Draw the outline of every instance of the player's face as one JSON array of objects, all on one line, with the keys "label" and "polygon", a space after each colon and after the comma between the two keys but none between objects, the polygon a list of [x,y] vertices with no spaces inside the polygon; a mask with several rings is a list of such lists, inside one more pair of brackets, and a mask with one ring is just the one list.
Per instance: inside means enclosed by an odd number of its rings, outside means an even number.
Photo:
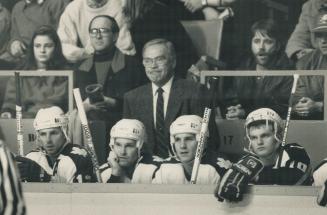
[{"label": "player's face", "polygon": [[94,49],[99,52],[106,50],[110,50],[114,45],[117,39],[118,33],[114,33],[112,30],[112,23],[109,19],[102,17],[101,17],[94,19],[90,27],[90,33],[89,31],[90,39],[91,43]]},{"label": "player's face", "polygon": [[123,167],[129,167],[134,166],[138,158],[138,149],[136,145],[136,140],[134,140],[126,138],[116,138],[115,141],[113,148],[113,150],[117,156],[119,161],[119,165]]},{"label": "player's face", "polygon": [[51,156],[57,156],[60,151],[65,143],[66,143],[66,138],[61,128],[57,127],[55,128],[50,128],[42,129],[39,131],[38,132],[39,138],[45,151]]},{"label": "player's face", "polygon": [[258,65],[265,66],[270,62],[272,56],[277,49],[277,43],[276,39],[272,38],[265,34],[259,33],[261,32],[256,32],[253,38],[252,39],[252,44],[251,46],[253,55],[254,55],[256,62]]},{"label": "player's face", "polygon": [[176,134],[174,138],[175,140],[175,144],[174,142],[176,154],[177,157],[182,163],[187,162],[193,161],[195,158],[197,143],[195,135],[190,133],[183,133],[179,134]]},{"label": "player's face", "polygon": [[327,32],[318,32],[320,33],[315,33],[318,45],[319,50],[321,51],[323,55],[327,55]]},{"label": "player's face", "polygon": [[253,126],[249,128],[249,136],[251,144],[252,151],[258,156],[264,158],[272,155],[276,153],[277,149],[279,146],[279,144],[275,138],[273,129],[271,125],[266,126],[264,123],[263,125],[257,126]]},{"label": "player's face", "polygon": [[169,51],[165,45],[161,44],[155,44],[153,45],[148,47],[144,50],[143,55],[143,64],[145,68],[146,74],[150,81],[160,87],[167,83],[172,76],[174,72],[175,64],[175,59],[174,59],[169,55]]},{"label": "player's face", "polygon": [[34,54],[36,62],[42,64],[46,64],[50,61],[53,56],[54,51],[55,47],[54,41],[48,36],[46,35],[39,35],[35,37],[33,47]]}]

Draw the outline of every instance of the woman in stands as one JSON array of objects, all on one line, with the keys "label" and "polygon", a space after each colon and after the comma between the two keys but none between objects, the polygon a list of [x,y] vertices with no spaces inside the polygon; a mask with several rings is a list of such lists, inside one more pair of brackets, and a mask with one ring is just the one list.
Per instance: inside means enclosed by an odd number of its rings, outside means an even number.
[{"label": "woman in stands", "polygon": [[[67,111],[68,83],[67,78],[61,77],[49,76],[37,77],[35,76],[21,77],[21,96],[23,112],[23,118],[34,118],[37,112],[41,108],[55,105],[60,107],[64,110]],[[55,30],[48,26],[41,26],[34,34],[27,52],[26,58],[18,67],[19,70],[38,70],[42,75],[46,74],[46,70],[68,70],[68,65],[62,53],[61,44],[58,36]],[[15,80],[12,76],[8,82],[5,95],[4,101],[1,112],[1,117],[6,118],[11,118],[15,116],[16,94],[16,87]]]},{"label": "woman in stands", "polygon": [[129,20],[131,26],[130,29],[132,35],[132,39],[136,48],[137,55],[141,63],[142,55],[142,49],[145,43],[153,39],[159,38],[163,38],[171,41],[176,49],[177,58],[176,75],[181,77],[185,77],[188,68],[197,61],[197,55],[193,44],[182,25],[177,19],[175,14],[165,5],[153,0],[125,0],[125,4],[123,7],[123,11],[125,15]]}]

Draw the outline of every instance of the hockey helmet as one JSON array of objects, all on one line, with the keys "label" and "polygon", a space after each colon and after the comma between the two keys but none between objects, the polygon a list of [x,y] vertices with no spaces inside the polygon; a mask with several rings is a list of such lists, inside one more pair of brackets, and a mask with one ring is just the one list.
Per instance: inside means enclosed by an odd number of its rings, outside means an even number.
[{"label": "hockey helmet", "polygon": [[42,108],[38,111],[34,120],[33,125],[36,131],[43,130],[41,129],[60,127],[62,130],[67,140],[68,140],[67,132],[68,130],[68,118],[64,113],[62,109],[56,106],[46,108]]},{"label": "hockey helmet", "polygon": [[111,128],[110,135],[110,140],[109,144],[112,149],[113,147],[115,142],[115,138],[126,138],[131,139],[136,141],[136,146],[138,149],[138,153],[140,157],[141,150],[143,145],[146,140],[146,133],[144,124],[140,121],[135,119],[123,119],[119,121]]},{"label": "hockey helmet", "polygon": [[[188,133],[195,134],[196,140],[197,141],[199,141],[200,137],[201,126],[202,122],[202,118],[196,115],[184,115],[179,117],[171,124],[170,129],[170,142],[172,150],[174,154],[176,157],[176,153],[174,145],[175,141],[175,135],[177,134],[184,133]],[[206,135],[209,135],[208,131]]]},{"label": "hockey helmet", "polygon": [[251,142],[250,140],[249,133],[249,129],[252,123],[258,121],[265,121],[267,127],[269,122],[273,123],[274,130],[274,134],[275,138],[278,142],[281,142],[281,137],[283,126],[283,122],[279,115],[273,110],[269,108],[261,108],[252,112],[247,116],[245,124],[246,134],[247,139]]}]

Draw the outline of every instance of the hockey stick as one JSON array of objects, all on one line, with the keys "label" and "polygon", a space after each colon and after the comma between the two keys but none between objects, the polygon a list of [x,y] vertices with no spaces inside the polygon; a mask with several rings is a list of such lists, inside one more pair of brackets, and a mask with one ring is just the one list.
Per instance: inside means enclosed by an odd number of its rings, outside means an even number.
[{"label": "hockey stick", "polygon": [[292,109],[293,103],[292,105],[294,95],[297,87],[297,83],[299,78],[299,76],[298,74],[294,74],[293,77],[294,77],[293,82],[291,93],[289,100],[288,109],[284,130],[282,142],[282,146],[284,146],[285,145],[288,132],[288,129],[290,121]]},{"label": "hockey stick", "polygon": [[[212,109],[207,107],[206,107],[204,111],[200,133],[196,153],[192,170],[191,180],[191,184],[196,184],[199,168],[201,163],[201,159],[203,154],[203,151],[205,147],[207,136],[209,122]],[[213,103],[214,104],[210,104],[207,106],[213,106],[213,109],[215,109],[215,95],[218,78],[214,77],[213,77],[211,85],[211,96]]]},{"label": "hockey stick", "polygon": [[205,109],[200,132],[200,136],[199,141],[197,146],[195,158],[192,170],[191,180],[191,184],[196,184],[196,181],[200,165],[204,147],[205,147],[206,140],[207,136],[206,134],[208,130],[208,126],[211,113],[211,109],[206,107]]},{"label": "hockey stick", "polygon": [[24,156],[24,142],[23,138],[22,121],[22,111],[21,96],[20,77],[20,76],[19,72],[15,72],[15,76],[16,92],[16,123],[17,135],[18,153],[20,156]]},{"label": "hockey stick", "polygon": [[86,147],[91,157],[93,166],[96,174],[97,180],[100,183],[102,183],[101,175],[100,174],[99,165],[92,138],[88,124],[86,115],[82,101],[80,92],[79,88],[75,88],[73,91],[77,107],[83,130],[83,132],[85,136],[87,144]]}]

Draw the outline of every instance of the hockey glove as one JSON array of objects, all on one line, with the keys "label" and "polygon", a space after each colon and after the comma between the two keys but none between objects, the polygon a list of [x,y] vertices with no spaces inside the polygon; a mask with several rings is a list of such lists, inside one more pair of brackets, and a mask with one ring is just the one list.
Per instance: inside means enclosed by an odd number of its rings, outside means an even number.
[{"label": "hockey glove", "polygon": [[24,157],[18,156],[14,158],[16,162],[20,173],[21,179],[22,181],[33,182],[41,182],[41,176],[40,178],[41,171],[41,167],[34,161]]},{"label": "hockey glove", "polygon": [[249,181],[261,172],[263,168],[262,162],[256,157],[252,155],[247,155],[242,158],[236,163],[232,165],[232,166],[224,175],[221,180],[220,185],[219,183],[215,192],[215,196],[220,200],[228,200],[232,202],[236,202],[241,201],[243,197],[243,193],[244,193],[248,185]]},{"label": "hockey glove", "polygon": [[322,188],[318,195],[317,202],[320,206],[326,206],[327,204],[327,181],[326,179],[325,183]]}]

